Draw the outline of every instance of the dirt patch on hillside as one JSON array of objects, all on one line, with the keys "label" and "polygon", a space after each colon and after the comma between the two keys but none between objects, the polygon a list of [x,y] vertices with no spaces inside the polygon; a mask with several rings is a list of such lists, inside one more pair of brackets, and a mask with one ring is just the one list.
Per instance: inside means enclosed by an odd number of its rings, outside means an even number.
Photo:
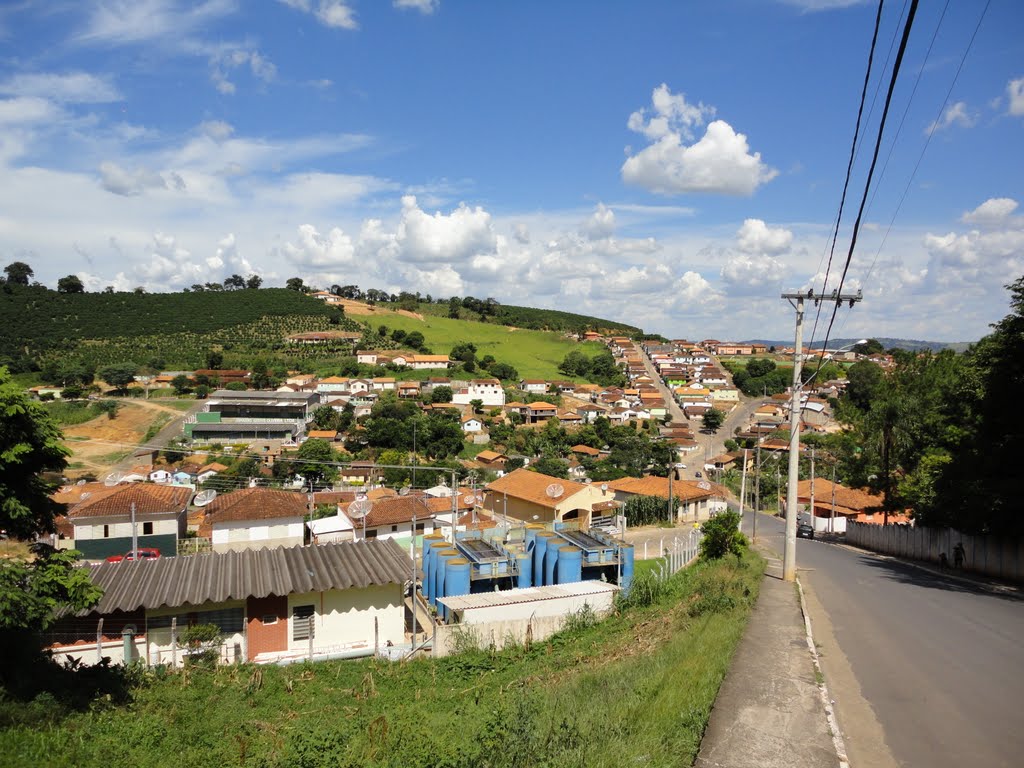
[{"label": "dirt patch on hillside", "polygon": [[109,470],[140,443],[152,424],[159,419],[163,424],[182,414],[174,409],[122,400],[114,420],[102,415],[86,423],[64,428],[65,442],[72,453],[68,460],[71,467],[67,472],[68,477],[76,477],[86,474],[99,475]]},{"label": "dirt patch on hillside", "polygon": [[386,309],[365,303],[347,299],[341,299],[340,303],[346,313],[352,315],[391,315],[396,314],[414,318],[423,322],[424,318],[422,314],[406,310],[394,310]]}]

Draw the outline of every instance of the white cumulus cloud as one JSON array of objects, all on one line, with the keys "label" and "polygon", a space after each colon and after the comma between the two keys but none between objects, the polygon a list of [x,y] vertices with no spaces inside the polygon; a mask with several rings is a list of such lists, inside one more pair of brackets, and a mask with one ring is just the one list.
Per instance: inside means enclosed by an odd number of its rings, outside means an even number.
[{"label": "white cumulus cloud", "polygon": [[415,196],[407,195],[402,197],[402,215],[395,238],[407,260],[423,263],[439,263],[464,262],[481,253],[494,253],[496,246],[496,236],[492,226],[490,214],[481,207],[470,208],[462,203],[448,215],[437,212],[431,215],[420,209]]},{"label": "white cumulus cloud", "polygon": [[312,0],[279,0],[284,4],[292,8],[312,15],[322,24],[327,27],[351,30],[358,29],[359,25],[355,17],[355,13],[348,3],[341,0],[319,0],[319,2],[312,2]]},{"label": "white cumulus cloud", "polygon": [[440,0],[393,0],[394,7],[400,9],[409,9],[416,10],[425,15],[429,15],[435,12],[438,8],[440,4]]},{"label": "white cumulus cloud", "polygon": [[615,232],[615,217],[614,212],[603,204],[598,204],[597,208],[581,228],[584,234],[589,238],[593,240],[609,237]]},{"label": "white cumulus cloud", "polygon": [[1007,219],[1018,207],[1017,201],[1009,198],[990,198],[973,210],[963,214],[961,219],[963,223],[986,227],[991,226],[998,226],[1004,223]]},{"label": "white cumulus cloud", "polygon": [[1018,116],[1024,115],[1024,76],[1010,81],[1007,86],[1008,108],[1010,114]]},{"label": "white cumulus cloud", "polygon": [[971,114],[965,102],[959,101],[946,108],[941,117],[937,120],[932,122],[925,130],[925,134],[931,134],[954,126],[966,128],[972,127],[976,121],[975,115]]},{"label": "white cumulus cloud", "polygon": [[693,129],[703,126],[705,118],[713,113],[713,108],[700,104],[696,106],[687,103],[682,94],[674,95],[662,84],[652,95],[653,115],[642,110],[630,116],[627,127],[654,142],[626,160],[620,171],[625,182],[659,194],[708,193],[735,195],[751,195],[761,185],[778,176],[778,171],[762,162],[760,153],[751,152],[746,136],[737,132],[724,120],[715,120],[708,124],[704,134],[698,141],[693,141]]},{"label": "white cumulus cloud", "polygon": [[781,227],[775,228],[768,227],[762,219],[746,219],[737,233],[737,245],[740,250],[750,253],[763,253],[775,255],[788,251],[792,245],[793,235],[791,231]]}]

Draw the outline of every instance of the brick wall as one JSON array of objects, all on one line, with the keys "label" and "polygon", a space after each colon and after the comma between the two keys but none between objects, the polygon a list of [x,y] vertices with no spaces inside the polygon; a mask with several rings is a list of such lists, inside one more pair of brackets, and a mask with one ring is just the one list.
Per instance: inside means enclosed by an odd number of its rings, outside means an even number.
[{"label": "brick wall", "polygon": [[288,602],[286,596],[277,597],[272,595],[264,598],[248,598],[246,604],[247,626],[247,659],[251,661],[259,654],[265,652],[287,651],[288,647]]}]

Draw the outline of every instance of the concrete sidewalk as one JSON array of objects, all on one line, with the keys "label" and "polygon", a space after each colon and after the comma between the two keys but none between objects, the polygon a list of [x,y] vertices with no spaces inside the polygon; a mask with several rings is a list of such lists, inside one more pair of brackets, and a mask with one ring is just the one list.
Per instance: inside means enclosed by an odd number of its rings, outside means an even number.
[{"label": "concrete sidewalk", "polygon": [[773,553],[763,552],[770,560],[757,603],[716,700],[695,766],[702,768],[835,768],[841,764],[828,722],[823,695],[816,681],[817,667],[808,645],[808,636],[796,585],[781,580],[781,566]]}]

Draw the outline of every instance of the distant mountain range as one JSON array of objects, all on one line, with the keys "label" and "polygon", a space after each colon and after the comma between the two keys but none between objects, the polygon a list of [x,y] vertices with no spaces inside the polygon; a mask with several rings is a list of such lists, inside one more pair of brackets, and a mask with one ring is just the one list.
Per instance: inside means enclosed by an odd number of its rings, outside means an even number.
[{"label": "distant mountain range", "polygon": [[[938,351],[949,348],[957,352],[963,352],[977,342],[939,342],[882,337],[873,337],[882,344],[885,349],[897,348],[912,351],[919,351],[923,350]],[[786,340],[748,339],[741,343],[759,343],[767,346],[786,347],[792,347],[794,339],[790,338]],[[829,349],[835,349],[856,344],[861,339],[857,338],[839,338],[829,340],[828,345]],[[823,345],[821,341],[816,341],[806,345],[812,348],[821,348]]]}]

